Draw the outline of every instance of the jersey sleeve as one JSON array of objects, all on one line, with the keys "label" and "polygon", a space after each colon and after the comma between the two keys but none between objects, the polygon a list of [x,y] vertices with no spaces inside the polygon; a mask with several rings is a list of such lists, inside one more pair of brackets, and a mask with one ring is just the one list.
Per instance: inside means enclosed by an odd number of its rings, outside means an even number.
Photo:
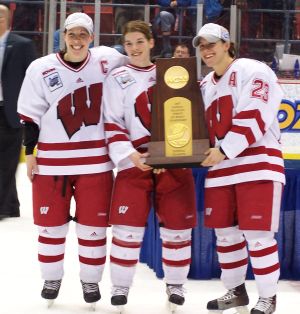
[{"label": "jersey sleeve", "polygon": [[42,117],[48,109],[49,105],[43,95],[43,80],[39,76],[40,71],[36,71],[36,65],[35,60],[29,67],[26,72],[26,74],[22,84],[18,99],[18,107],[17,111],[23,121],[30,121],[36,123],[40,128],[41,119]]},{"label": "jersey sleeve", "polygon": [[109,54],[111,61],[111,69],[122,66],[128,64],[129,60],[130,59],[126,56],[120,53],[115,49],[114,48],[110,48],[110,50],[111,50]]},{"label": "jersey sleeve", "polygon": [[126,128],[125,123],[125,115],[124,110],[125,102],[123,90],[121,89],[116,80],[112,75],[109,75],[104,82],[103,91],[104,123],[105,135],[107,141],[109,153],[110,157],[117,167],[120,163],[120,162],[136,151],[131,142],[129,132]]},{"label": "jersey sleeve", "polygon": [[110,47],[102,46],[98,46],[100,47],[91,48],[98,53],[99,53],[101,61],[102,62],[104,62],[103,66],[108,74],[114,69],[122,66],[128,64],[129,60],[130,59],[126,56],[120,53],[115,49]]},{"label": "jersey sleeve", "polygon": [[283,95],[282,89],[278,83],[275,75],[267,70],[263,72],[255,72],[248,76],[242,83],[238,101],[236,108],[236,112],[233,119],[231,128],[222,141],[221,147],[228,158],[233,158],[237,156],[250,146],[261,139],[269,128],[275,123],[278,123],[277,118],[278,111]]}]

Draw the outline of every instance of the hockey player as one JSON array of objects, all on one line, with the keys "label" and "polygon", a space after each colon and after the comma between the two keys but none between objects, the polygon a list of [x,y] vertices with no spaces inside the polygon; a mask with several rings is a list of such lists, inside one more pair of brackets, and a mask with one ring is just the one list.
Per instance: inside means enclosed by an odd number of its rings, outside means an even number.
[{"label": "hockey player", "polygon": [[111,303],[116,306],[122,306],[127,303],[128,293],[132,284],[149,211],[151,207],[151,196],[154,195],[154,204],[160,223],[160,234],[162,241],[162,254],[167,296],[172,308],[184,303],[183,285],[186,280],[191,259],[191,229],[196,223],[196,215],[194,183],[191,170],[178,169],[168,170],[159,174],[154,174],[151,167],[145,163],[150,135],[152,88],[156,81],[156,66],[150,62],[150,51],[154,43],[148,24],[142,21],[131,21],[124,27],[123,36],[125,50],[130,60],[128,65],[113,70],[105,81],[103,94],[105,129],[110,156],[118,169],[113,192],[109,223],[113,225],[112,232],[113,236],[110,256],[111,278],[113,285]]},{"label": "hockey player", "polygon": [[[78,238],[80,271],[80,278],[83,290],[84,301],[94,303],[101,298],[98,285],[101,279],[106,257],[106,231],[113,179],[112,174],[113,165],[108,155],[105,142],[101,108],[102,86],[104,79],[111,70],[126,63],[128,58],[120,54],[114,49],[102,46],[89,49],[89,45],[93,40],[93,20],[85,13],[75,13],[68,16],[65,22],[64,38],[66,46],[65,51],[43,57],[33,62],[27,71],[18,102],[18,111],[24,124],[27,170],[27,174],[32,182],[34,223],[39,227],[38,254],[44,286],[41,293],[43,298],[53,300],[57,297],[64,273],[63,265],[66,239],[70,220],[70,201],[73,196],[76,204],[75,216],[73,219],[76,223],[76,233]],[[33,150],[37,143],[37,158],[33,154]]]},{"label": "hockey player", "polygon": [[270,68],[259,61],[247,59],[235,59],[235,51],[228,31],[220,25],[210,23],[204,25],[193,40],[193,47],[198,47],[202,60],[213,69],[201,82],[201,89],[205,106],[207,123],[212,148],[206,152],[207,156],[201,165],[210,167],[205,184],[205,225],[216,229],[218,259],[222,271],[221,279],[228,291],[224,296],[207,303],[208,310],[224,310],[238,306],[247,305],[249,301],[244,282],[248,263],[249,254],[258,290],[259,299],[250,314],[269,314],[275,312],[277,286],[280,270],[277,243],[273,235],[278,229],[281,198],[285,181],[283,160],[279,142],[280,132],[277,114],[283,94],[276,76]]}]

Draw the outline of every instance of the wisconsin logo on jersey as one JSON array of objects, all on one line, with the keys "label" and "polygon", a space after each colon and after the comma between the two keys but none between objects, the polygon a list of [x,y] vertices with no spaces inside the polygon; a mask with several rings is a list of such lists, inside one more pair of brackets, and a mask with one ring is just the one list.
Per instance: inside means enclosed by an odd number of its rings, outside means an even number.
[{"label": "wisconsin logo on jersey", "polygon": [[116,80],[121,87],[123,89],[124,89],[129,86],[136,82],[135,80],[128,72],[124,71],[117,75],[115,77]]},{"label": "wisconsin logo on jersey", "polygon": [[40,214],[42,215],[46,215],[48,213],[49,209],[49,207],[47,206],[43,206],[41,207],[40,208]]},{"label": "wisconsin logo on jersey", "polygon": [[83,86],[75,90],[72,94],[68,94],[59,100],[57,108],[57,116],[61,121],[66,132],[70,139],[83,125],[87,127],[91,125],[97,125],[100,121],[100,116],[101,108],[100,110],[102,95],[102,83],[97,83],[89,86],[90,87]]},{"label": "wisconsin logo on jersey", "polygon": [[210,207],[206,208],[205,209],[205,215],[210,216],[212,212],[212,208],[208,208]]},{"label": "wisconsin logo on jersey", "polygon": [[127,211],[129,207],[127,206],[119,206],[118,212],[120,213],[118,214],[125,214]]},{"label": "wisconsin logo on jersey", "polygon": [[52,92],[58,89],[59,88],[63,87],[62,81],[58,73],[59,72],[53,72],[55,73],[50,73],[50,74],[44,77],[44,79],[50,91]]}]

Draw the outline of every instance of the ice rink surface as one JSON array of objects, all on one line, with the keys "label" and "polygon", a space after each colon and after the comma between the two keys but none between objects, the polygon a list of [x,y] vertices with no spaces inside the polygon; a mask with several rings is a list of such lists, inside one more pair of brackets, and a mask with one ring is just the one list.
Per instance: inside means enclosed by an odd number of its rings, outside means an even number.
[{"label": "ice rink surface", "polygon": [[[59,296],[52,307],[48,309],[45,301],[40,296],[41,289],[43,284],[40,274],[37,258],[37,232],[32,220],[31,184],[26,176],[25,164],[20,164],[17,175],[17,182],[21,207],[21,217],[7,219],[0,221],[0,248],[1,252],[0,263],[0,314],[76,314],[91,313],[88,305],[83,301],[81,286],[79,279],[79,266],[77,252],[77,241],[74,230],[74,223],[71,223],[70,229],[67,239],[67,245],[65,257],[65,272]],[[170,313],[166,305],[165,285],[163,280],[156,278],[155,273],[143,264],[139,264],[133,285],[129,294],[129,302],[125,309],[125,314],[161,314]],[[189,280],[185,286],[187,292],[185,304],[177,310],[177,314],[207,314],[206,305],[207,301],[222,295],[225,291],[220,281],[216,279],[207,281],[201,280]],[[280,281],[276,314],[300,314],[300,281]],[[100,285],[102,298],[97,304],[95,313],[118,313],[117,309],[110,304],[110,288],[109,267],[106,267],[103,280]],[[249,310],[257,301],[257,295],[254,281],[247,281],[246,284],[250,300]],[[228,310],[223,314],[234,314],[236,310]]]}]

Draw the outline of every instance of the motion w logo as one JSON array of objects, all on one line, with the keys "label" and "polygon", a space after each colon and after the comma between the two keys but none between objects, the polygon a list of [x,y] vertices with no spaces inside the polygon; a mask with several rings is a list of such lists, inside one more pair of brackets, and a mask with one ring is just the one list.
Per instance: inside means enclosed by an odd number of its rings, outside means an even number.
[{"label": "motion w logo", "polygon": [[129,207],[127,206],[119,206],[119,210],[118,208],[119,214],[125,214],[127,211]]},{"label": "motion w logo", "polygon": [[135,114],[140,120],[144,127],[148,130],[150,130],[151,122],[151,112],[150,107],[152,103],[153,95],[153,89],[151,86],[146,93],[145,91],[136,98],[135,107]]},{"label": "motion w logo", "polygon": [[42,216],[43,214],[46,215],[48,213],[49,209],[49,207],[43,206],[45,207],[40,207],[40,212]]},{"label": "motion w logo", "polygon": [[96,125],[100,122],[100,118],[102,93],[102,83],[92,84],[89,88],[85,86],[75,90],[73,94],[69,94],[62,98],[59,102],[57,108],[57,113],[58,119],[60,119],[70,139],[83,125],[87,126],[92,125]]}]

